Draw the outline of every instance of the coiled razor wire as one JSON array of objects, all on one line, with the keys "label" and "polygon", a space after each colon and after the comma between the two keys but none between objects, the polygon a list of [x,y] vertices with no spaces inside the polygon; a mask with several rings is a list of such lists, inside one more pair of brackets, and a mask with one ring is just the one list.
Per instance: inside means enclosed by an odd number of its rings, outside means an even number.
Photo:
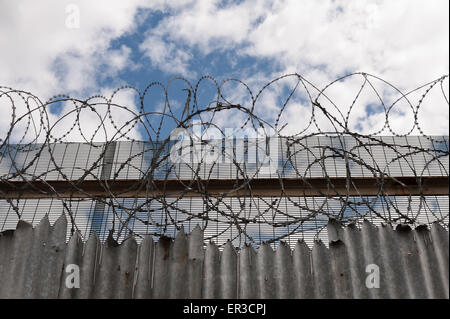
[{"label": "coiled razor wire", "polygon": [[[84,233],[77,217],[80,202],[94,202],[98,211],[107,212],[108,223],[103,230],[119,238],[129,234],[163,236],[178,232],[187,225],[198,224],[204,228],[207,241],[224,237],[239,243],[274,243],[307,232],[317,237],[330,217],[344,224],[359,223],[365,218],[387,223],[428,224],[434,221],[448,228],[448,196],[428,196],[422,194],[421,177],[434,175],[448,176],[448,133],[443,136],[427,135],[421,123],[422,109],[426,108],[430,92],[436,92],[448,112],[448,76],[443,76],[406,93],[384,80],[366,73],[353,73],[337,79],[320,89],[298,74],[283,75],[269,82],[254,95],[248,84],[236,79],[228,79],[220,83],[210,76],[204,76],[193,85],[188,80],[177,77],[165,84],[153,81],[142,92],[131,86],[120,87],[109,97],[98,95],[83,100],[64,95],[55,96],[44,102],[32,93],[0,86],[0,105],[2,113],[10,116],[8,125],[1,126],[0,151],[0,185],[14,186],[13,181],[23,181],[32,186],[37,180],[52,189],[49,180],[56,179],[69,182],[73,190],[84,194],[84,198],[68,198],[60,195],[57,188],[47,192],[48,197],[57,202],[70,221],[71,232]],[[206,162],[203,156],[176,164],[171,161],[171,147],[178,142],[171,133],[175,131],[194,132],[196,124],[204,132],[213,129],[219,133],[221,158],[228,157],[227,165],[220,165],[220,161]],[[242,138],[246,142],[238,145],[245,150],[238,150],[237,140],[231,140],[231,154],[225,154],[224,141],[233,136],[223,126],[231,124],[234,132],[258,132],[258,140],[279,139],[282,156],[277,158],[277,170],[265,176],[260,165],[236,160],[236,152],[247,153],[251,138]],[[333,188],[334,177],[345,177],[347,192],[334,195],[317,190],[320,196],[289,196],[284,188],[283,178],[289,175],[298,178],[308,185],[310,176],[325,177],[328,187]],[[56,152],[51,151],[55,145],[70,142],[75,133],[85,145],[96,150],[85,167],[75,167],[81,173],[74,177],[68,174]],[[400,197],[386,194],[385,181],[406,175],[416,177],[419,194]],[[279,197],[255,195],[250,187],[246,196],[228,196],[263,176],[278,180]],[[119,199],[109,187],[112,181],[128,178],[130,170],[139,174],[132,190],[141,190],[139,198]],[[373,196],[351,195],[349,189],[355,187],[354,178],[361,175],[375,178],[378,188]],[[240,181],[225,194],[210,193],[206,184],[217,176]],[[354,80],[359,81],[348,104],[338,103],[329,93]],[[98,180],[105,195],[101,197],[87,192],[79,186],[85,180]],[[175,180],[184,182],[184,188],[175,195],[165,189],[163,182],[155,186],[154,180]],[[17,219],[23,219],[24,207],[19,196],[5,201]],[[119,150],[108,153],[120,141],[139,144],[141,148],[129,156]],[[209,137],[190,135],[187,145],[192,148],[195,143],[207,148],[212,141]],[[366,133],[358,122],[376,114],[375,132]],[[133,105],[115,102],[115,97],[124,91],[135,92],[136,100],[129,100]],[[300,128],[288,120],[295,110],[302,110],[304,126]],[[395,128],[399,121],[412,121],[411,127],[400,132]],[[47,169],[36,169],[39,158],[48,158]],[[205,82],[210,86],[207,92],[214,97],[206,102],[203,96]],[[86,129],[85,112],[97,125]],[[174,83],[182,83],[183,90],[173,93]],[[175,102],[171,93],[183,97],[184,104]],[[46,202],[42,200],[35,203],[36,212]],[[107,163],[114,164],[106,175],[104,167]],[[372,93],[372,100],[363,100],[367,92]],[[143,158],[147,158],[147,165],[137,165]],[[138,225],[145,225],[145,231],[136,231]],[[154,98],[158,89],[161,103]],[[197,191],[195,199],[186,195]],[[277,99],[266,99],[266,92]],[[136,132],[140,134],[140,142],[135,138]],[[25,160],[17,154],[27,154]],[[4,205],[0,214],[7,213]],[[6,194],[0,190],[0,198]]]}]

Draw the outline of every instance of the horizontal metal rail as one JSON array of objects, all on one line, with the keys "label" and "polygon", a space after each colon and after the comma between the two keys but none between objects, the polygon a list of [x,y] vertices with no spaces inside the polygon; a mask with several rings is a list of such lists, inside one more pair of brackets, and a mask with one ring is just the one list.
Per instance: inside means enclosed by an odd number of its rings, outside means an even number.
[{"label": "horizontal metal rail", "polygon": [[131,179],[121,180],[58,180],[8,181],[0,181],[0,199],[26,198],[30,199],[49,198],[102,198],[109,197],[126,198],[145,197],[197,197],[212,196],[229,197],[252,196],[262,197],[279,196],[350,196],[368,196],[387,195],[392,196],[449,195],[449,179],[445,176],[429,176],[420,178],[412,177],[387,177],[383,179],[379,178],[353,177],[349,180],[344,177],[316,178],[286,178],[226,179],[192,180],[184,179],[162,180]]}]

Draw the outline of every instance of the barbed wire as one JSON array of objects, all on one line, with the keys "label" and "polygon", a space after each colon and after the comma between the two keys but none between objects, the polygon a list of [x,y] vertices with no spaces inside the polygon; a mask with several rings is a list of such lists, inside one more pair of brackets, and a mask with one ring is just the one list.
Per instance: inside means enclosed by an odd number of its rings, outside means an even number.
[{"label": "barbed wire", "polygon": [[[136,230],[136,224],[146,225],[146,234],[164,236],[191,223],[214,229],[204,234],[209,241],[222,237],[248,243],[277,242],[302,233],[311,232],[317,237],[330,217],[344,224],[369,219],[382,222],[415,224],[436,222],[448,227],[448,132],[442,136],[426,134],[420,113],[430,103],[440,102],[448,113],[448,76],[444,76],[404,93],[399,88],[376,76],[361,72],[350,74],[332,81],[320,89],[299,74],[284,75],[269,82],[254,94],[249,85],[237,79],[229,79],[219,82],[210,76],[201,77],[195,84],[177,76],[166,85],[153,81],[141,92],[133,86],[119,87],[109,97],[98,95],[82,100],[65,95],[57,95],[44,102],[30,92],[0,86],[0,105],[3,114],[9,115],[8,123],[0,127],[0,198],[6,201],[18,219],[24,218],[19,202],[26,198],[25,191],[60,202],[71,223],[72,232],[81,232],[73,203],[81,201],[97,202],[95,210],[105,211],[112,216],[112,223],[105,229],[119,238],[125,234],[144,235]],[[75,177],[67,173],[67,167],[54,149],[55,145],[70,142],[74,136],[97,151]],[[433,193],[434,181],[425,183],[426,177],[446,177],[447,193]],[[115,148],[118,142],[140,143],[141,148],[128,156]],[[134,92],[135,97],[127,100],[129,104],[115,102],[114,98],[124,91]],[[206,82],[213,87],[206,91],[215,97],[206,101],[201,93]],[[128,179],[134,181],[123,189],[114,188],[115,183]],[[85,187],[84,181],[97,181],[97,189],[92,192]],[[171,85],[182,82],[182,88],[171,97]],[[150,93],[157,89],[161,90],[162,104]],[[362,177],[372,182],[369,190],[362,188]],[[71,187],[58,188],[53,180],[66,183]],[[36,164],[44,158],[48,161],[46,169]],[[405,185],[404,177],[411,177],[414,185]],[[270,186],[258,186],[257,181],[262,179]],[[351,96],[343,84],[355,89]],[[138,177],[129,178],[129,171],[136,172]],[[413,122],[409,128],[403,125],[408,121]],[[173,181],[178,181],[175,191]],[[149,98],[154,105],[148,105]]]}]

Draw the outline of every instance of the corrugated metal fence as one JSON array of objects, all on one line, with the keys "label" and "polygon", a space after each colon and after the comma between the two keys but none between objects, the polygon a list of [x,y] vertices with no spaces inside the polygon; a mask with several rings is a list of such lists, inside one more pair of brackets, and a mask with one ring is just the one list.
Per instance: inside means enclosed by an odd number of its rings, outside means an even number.
[{"label": "corrugated metal fence", "polygon": [[[261,245],[256,252],[251,245],[237,251],[229,242],[221,252],[212,242],[204,247],[202,230],[196,227],[188,236],[182,230],[175,239],[161,238],[156,244],[150,236],[139,244],[131,237],[119,245],[111,239],[102,244],[94,233],[85,244],[77,234],[66,243],[67,220],[62,215],[52,227],[46,216],[36,228],[25,222],[19,222],[17,229],[0,233],[0,298],[449,298],[449,233],[438,225],[433,225],[429,231],[426,227],[419,227],[413,230],[407,226],[397,226],[394,231],[391,226],[376,227],[366,221],[360,230],[353,226],[341,227],[331,220],[328,225],[329,247],[317,241],[311,249],[304,242],[299,242],[293,251],[282,242],[275,251],[269,245]],[[76,283],[76,274],[71,265],[79,268],[79,288],[68,288],[67,282]],[[379,273],[379,286],[376,278]]]}]

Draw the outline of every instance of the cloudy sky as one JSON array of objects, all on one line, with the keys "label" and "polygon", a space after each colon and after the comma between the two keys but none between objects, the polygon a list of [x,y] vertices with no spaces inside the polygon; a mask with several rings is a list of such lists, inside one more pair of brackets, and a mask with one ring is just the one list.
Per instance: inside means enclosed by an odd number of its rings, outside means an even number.
[{"label": "cloudy sky", "polygon": [[[304,0],[267,1],[259,0],[225,1],[206,0],[190,1],[134,0],[124,1],[0,0],[0,85],[31,92],[44,102],[56,94],[66,94],[83,100],[93,95],[111,95],[118,86],[131,85],[142,91],[150,82],[159,81],[166,85],[172,77],[182,76],[194,84],[203,75],[211,75],[219,81],[229,78],[238,78],[249,84],[255,93],[267,82],[285,73],[298,73],[320,89],[338,77],[354,72],[365,72],[378,76],[406,92],[449,73],[449,0],[329,1]],[[434,87],[418,113],[421,130],[427,134],[448,134],[448,104],[442,94],[442,88],[448,99],[448,78],[442,85]],[[363,92],[353,114],[352,129],[364,132],[375,132],[384,125],[384,111],[380,110],[375,91]],[[280,122],[286,125],[285,133],[298,133],[309,126],[312,108],[305,99],[305,92],[299,92],[285,109]],[[267,90],[259,99],[257,113],[269,121],[275,120],[290,87],[297,82],[289,77],[278,86]],[[361,76],[340,82],[326,92],[335,103],[336,112],[345,115],[363,81]],[[117,125],[122,125],[138,111],[135,92],[129,89],[120,91],[113,99],[118,104],[127,106],[127,110],[117,107],[110,112]],[[63,135],[75,118],[71,105],[60,103],[48,109],[54,132]],[[414,126],[414,109],[400,101],[390,124],[396,133],[405,134]],[[6,134],[13,113],[10,99],[21,100],[18,96],[2,94],[0,98],[0,134]],[[186,95],[181,89],[187,86],[180,80],[168,91],[174,95],[173,108],[181,109]],[[158,111],[164,107],[161,91],[156,90],[144,105],[147,112]],[[373,84],[391,104],[400,94],[381,81],[373,79]],[[233,102],[244,104],[249,101],[242,89],[233,83],[226,91]],[[81,115],[83,130],[93,133],[100,119],[87,112]],[[204,98],[199,101],[206,104],[213,99],[214,87],[206,82],[203,86]],[[233,125],[240,116],[228,114],[217,119],[219,125]],[[132,128],[127,134],[133,138],[145,139],[144,130]],[[409,96],[414,107],[418,104],[425,88]],[[17,100],[16,117],[27,109]],[[81,136],[74,130],[67,136],[75,140]],[[112,124],[104,127],[105,133],[115,131]]]}]

